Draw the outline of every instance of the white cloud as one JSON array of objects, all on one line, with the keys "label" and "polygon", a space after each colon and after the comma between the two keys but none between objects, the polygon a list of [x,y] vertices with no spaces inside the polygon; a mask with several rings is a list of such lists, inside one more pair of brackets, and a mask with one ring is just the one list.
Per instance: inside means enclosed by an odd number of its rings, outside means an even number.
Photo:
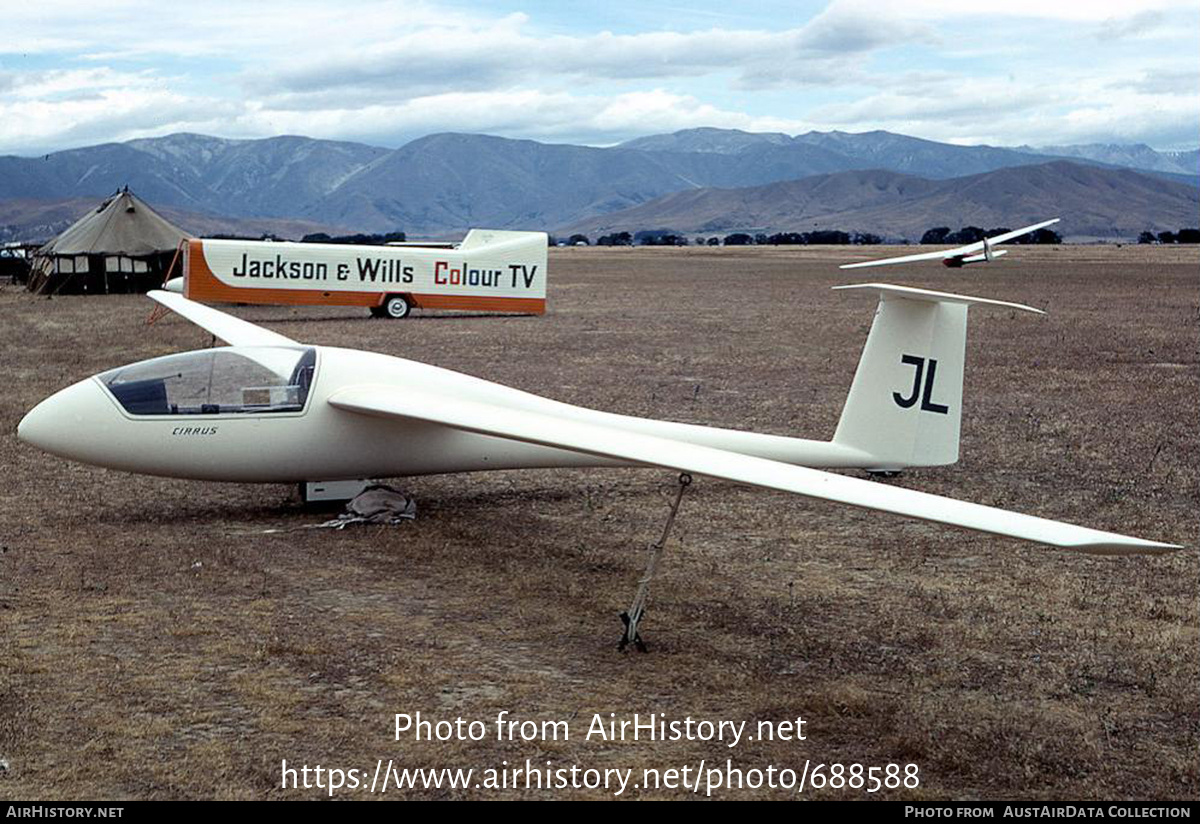
[{"label": "white cloud", "polygon": [[207,57],[252,63],[298,53],[314,54],[338,44],[362,42],[364,38],[383,41],[436,25],[457,26],[480,20],[480,15],[468,15],[419,1],[359,0],[345,6],[316,0],[262,0],[253,3],[234,0],[209,0],[202,9],[183,3],[163,3],[152,0],[112,0],[102,3],[86,3],[75,0],[39,0],[35,3],[6,4],[4,19],[6,37],[0,43],[0,54],[69,54],[102,61],[168,57],[173,59]]},{"label": "white cloud", "polygon": [[1185,70],[1159,69],[1151,68],[1132,77],[1123,75],[1110,81],[1109,87],[1116,89],[1132,89],[1136,91],[1151,94],[1192,96],[1200,86],[1200,70],[1190,69]]},{"label": "white cloud", "polygon": [[[965,81],[949,77],[910,87],[908,92],[892,90],[844,104],[831,104],[810,113],[819,122],[849,128],[882,128],[955,143],[984,143],[995,145],[1143,142],[1162,147],[1194,145],[1200,101],[1200,90],[1193,86],[1189,93],[1150,93],[1131,88],[1116,88],[1106,77],[1049,78],[1037,83],[994,80]],[[947,83],[956,86],[956,94],[945,94]]]},{"label": "white cloud", "polygon": [[606,81],[681,79],[718,74],[734,74],[741,89],[784,84],[800,87],[834,79],[852,70],[862,55],[890,43],[897,34],[914,33],[916,28],[853,13],[830,10],[803,26],[784,30],[707,30],[687,32],[649,32],[633,34],[543,35],[528,30],[528,18],[516,14],[498,21],[453,27],[438,25],[381,42],[324,49],[287,60],[272,71],[249,81],[256,92],[304,95],[349,88],[398,100],[464,86],[473,89],[541,82],[595,84]]},{"label": "white cloud", "polygon": [[107,67],[77,69],[35,71],[10,76],[10,83],[5,92],[18,101],[39,101],[46,102],[64,97],[76,97],[89,93],[93,94],[119,88],[129,89],[150,87],[157,82],[151,72],[119,72]]},{"label": "white cloud", "polygon": [[553,22],[493,6],[445,7],[432,2],[361,1],[345,8],[319,0],[276,0],[254,3],[214,0],[201,13],[185,5],[123,0],[101,4],[42,0],[6,9],[6,38],[0,45],[0,152],[31,152],[189,129],[237,138],[296,133],[393,145],[430,131],[458,130],[601,144],[649,133],[703,125],[773,131],[893,129],[932,139],[1013,143],[1142,140],[1161,147],[1194,144],[1200,121],[1196,97],[1197,10],[1193,1],[1047,3],[1042,0],[914,0],[899,7],[863,0],[834,0],[816,14],[784,15],[722,27],[721,7],[678,12],[678,20],[705,20],[700,29],[604,31],[588,25],[588,11],[579,10],[577,23]]},{"label": "white cloud", "polygon": [[1103,40],[1114,40],[1145,37],[1160,32],[1170,25],[1170,19],[1161,10],[1150,9],[1122,18],[1108,18],[1100,22],[1096,30],[1096,38]]},{"label": "white cloud", "polygon": [[723,110],[692,97],[659,89],[611,95],[581,95],[564,92],[519,91],[451,93],[431,95],[395,104],[313,111],[258,108],[243,114],[238,123],[240,131],[252,133],[265,128],[282,133],[297,133],[330,138],[351,135],[354,139],[378,143],[391,134],[419,135],[439,131],[485,132],[562,142],[612,143],[642,134],[671,131],[702,125],[758,131],[788,129],[802,132],[809,124],[798,121],[754,117],[741,112]]},{"label": "white cloud", "polygon": [[235,107],[225,101],[215,100],[202,101],[165,91],[149,89],[105,89],[52,102],[34,101],[15,104],[0,103],[0,142],[26,152],[39,152],[46,146],[71,147],[105,142],[122,141],[138,137],[190,130],[220,129],[227,116],[235,114]]},{"label": "white cloud", "polygon": [[[906,0],[903,7],[904,13],[918,19],[944,21],[959,18],[1018,18],[1080,22],[1120,21],[1149,12],[1176,10],[1193,10],[1196,6],[1189,0],[1139,0],[1136,4],[1123,0],[1063,0],[1057,3],[1044,0],[973,0],[966,2],[959,0]],[[843,0],[843,4],[869,10],[877,4],[869,0]]]}]

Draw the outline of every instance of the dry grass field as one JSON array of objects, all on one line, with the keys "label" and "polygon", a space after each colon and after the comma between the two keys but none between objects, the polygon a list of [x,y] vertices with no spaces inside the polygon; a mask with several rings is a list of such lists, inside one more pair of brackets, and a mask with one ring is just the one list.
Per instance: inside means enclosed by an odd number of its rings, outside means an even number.
[{"label": "dry grass field", "polygon": [[[571,249],[552,252],[549,312],[544,318],[429,314],[400,322],[369,320],[365,311],[247,307],[230,310],[299,340],[372,349],[434,363],[598,409],[814,438],[830,438],[874,310],[873,298],[829,291],[834,284],[877,279],[1030,303],[1050,313],[1046,317],[974,309],[969,335],[962,461],[952,467],[907,473],[891,483],[1187,546],[1162,558],[1097,558],[700,478],[688,494],[649,600],[646,654],[618,654],[619,621],[666,514],[675,474],[651,470],[535,471],[402,479],[421,504],[418,521],[396,528],[292,529],[327,517],[300,506],[291,487],[214,484],[123,475],[50,457],[15,440],[18,419],[48,393],[112,365],[207,345],[208,335],[174,315],[146,328],[151,302],[135,296],[37,298],[10,286],[0,288],[4,391],[0,400],[0,772],[0,799],[322,797],[321,790],[281,790],[280,762],[373,770],[379,758],[407,767],[498,767],[552,761],[555,768],[679,768],[700,763],[801,769],[804,763],[919,764],[920,788],[882,793],[886,798],[1173,799],[1200,797],[1200,573],[1197,513],[1200,502],[1200,255],[1196,248],[1022,247],[994,265],[954,270],[933,266],[845,274],[835,264],[896,249]],[[607,742],[583,739],[591,715],[636,713],[724,720],[807,720],[805,742]],[[570,720],[570,741],[420,743],[392,737],[392,714],[489,720],[504,709],[517,719]],[[387,797],[609,797],[607,790],[540,792],[522,789],[389,791]],[[692,796],[663,788],[626,792],[632,798]],[[864,791],[824,789],[800,797],[858,798]],[[719,797],[786,797],[785,791],[740,790]]]}]

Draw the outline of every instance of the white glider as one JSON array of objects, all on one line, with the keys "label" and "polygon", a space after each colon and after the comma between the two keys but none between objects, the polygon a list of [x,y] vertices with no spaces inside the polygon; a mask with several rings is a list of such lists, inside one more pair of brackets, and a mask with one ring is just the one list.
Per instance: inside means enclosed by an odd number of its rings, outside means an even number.
[{"label": "white glider", "polygon": [[152,291],[149,296],[232,345],[166,356],[113,369],[65,388],[33,408],[18,425],[20,439],[63,457],[125,471],[184,478],[269,483],[338,480],[530,467],[659,466],[1076,550],[1104,554],[1160,553],[1178,546],[1083,527],[821,471],[818,466],[886,470],[954,463],[958,458],[967,314],[970,305],[991,305],[1033,312],[1040,310],[1016,304],[884,284],[846,286],[879,294],[879,305],[833,440],[818,441],[624,416],[566,404],[445,369],[371,352],[305,345],[174,293]]},{"label": "white glider", "polygon": [[974,243],[952,249],[842,265],[840,269],[852,269],[929,260],[941,260],[944,266],[957,268],[969,263],[989,262],[1008,253],[1006,250],[994,250],[995,246],[1022,235],[1030,233],[1059,222],[1060,217],[1012,231]]}]

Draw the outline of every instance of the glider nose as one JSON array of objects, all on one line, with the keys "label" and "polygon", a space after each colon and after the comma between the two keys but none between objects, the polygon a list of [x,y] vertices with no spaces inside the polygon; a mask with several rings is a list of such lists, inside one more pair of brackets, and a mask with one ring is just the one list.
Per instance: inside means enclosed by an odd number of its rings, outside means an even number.
[{"label": "glider nose", "polygon": [[17,426],[17,435],[20,440],[45,451],[65,457],[75,457],[90,451],[87,445],[95,443],[97,435],[95,424],[106,420],[114,414],[112,406],[95,380],[88,378],[64,389],[45,399],[26,414]]}]

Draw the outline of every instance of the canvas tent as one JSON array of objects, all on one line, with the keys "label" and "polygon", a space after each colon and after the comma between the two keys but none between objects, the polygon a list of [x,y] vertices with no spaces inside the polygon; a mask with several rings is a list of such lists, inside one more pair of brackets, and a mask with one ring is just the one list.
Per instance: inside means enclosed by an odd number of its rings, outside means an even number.
[{"label": "canvas tent", "polygon": [[78,293],[92,294],[143,292],[161,285],[180,241],[189,235],[160,216],[126,188],[116,193],[36,252],[28,284],[29,290],[41,294]]}]

